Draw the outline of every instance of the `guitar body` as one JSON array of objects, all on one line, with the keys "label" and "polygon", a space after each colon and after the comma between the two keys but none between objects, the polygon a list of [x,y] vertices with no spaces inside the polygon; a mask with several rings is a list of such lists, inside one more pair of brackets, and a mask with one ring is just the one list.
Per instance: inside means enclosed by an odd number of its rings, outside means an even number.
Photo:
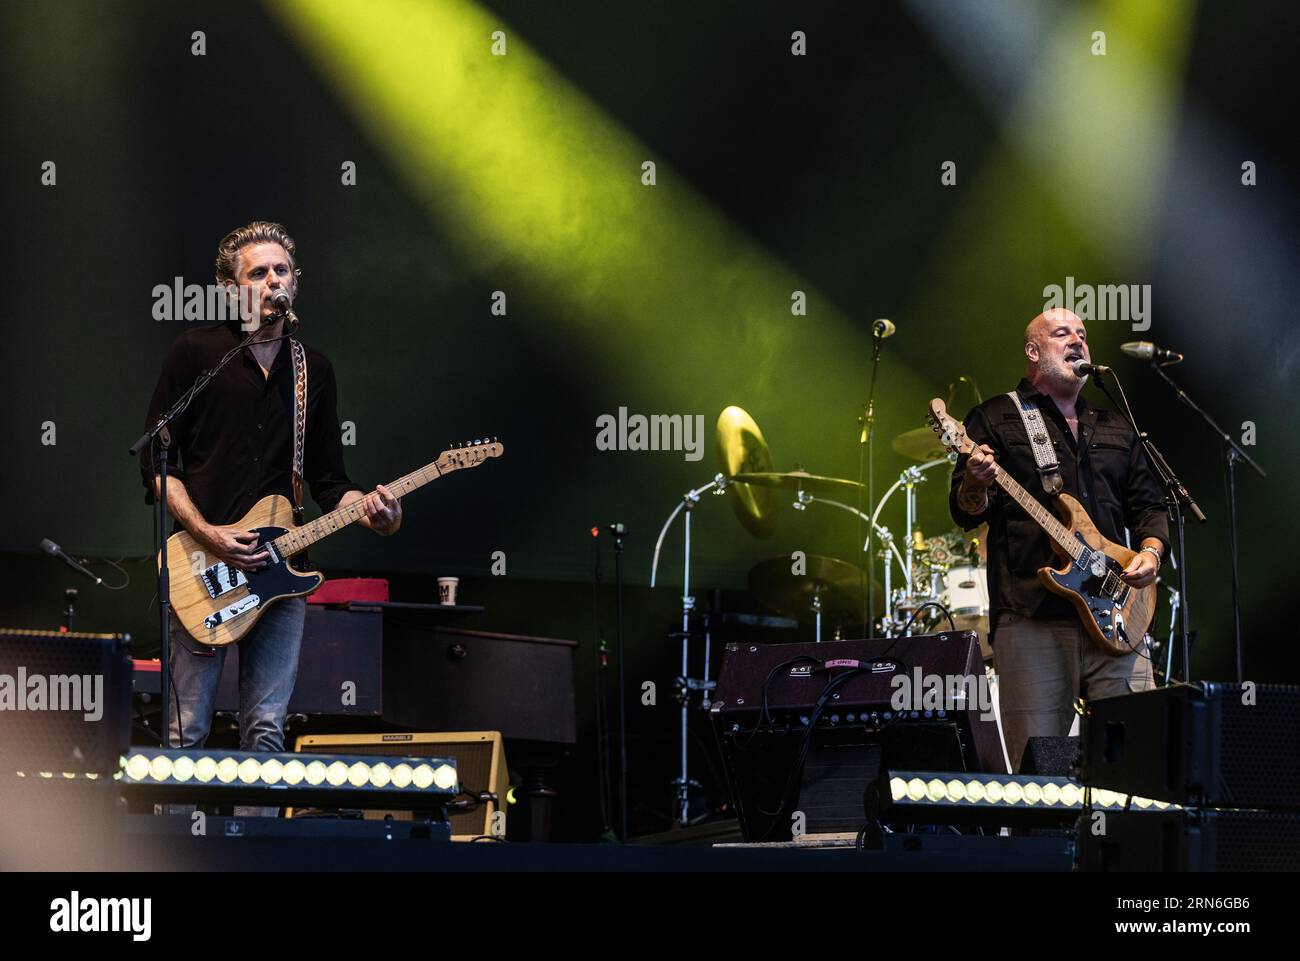
[{"label": "guitar body", "polygon": [[[1045,567],[1038,569],[1039,578],[1047,589],[1070,599],[1089,635],[1103,650],[1113,655],[1129,654],[1136,650],[1153,618],[1157,597],[1155,583],[1139,589],[1124,583],[1118,576],[1137,553],[1111,541],[1100,533],[1087,513],[1075,498],[1063,493],[1057,496],[1053,506],[1071,535],[1092,550],[1078,561],[1071,558],[1053,541],[1053,549],[1070,563],[1060,569]],[[1100,567],[1104,557],[1105,569]]]},{"label": "guitar body", "polygon": [[[208,556],[206,550],[185,530],[168,538],[167,549],[170,592],[173,615],[197,642],[217,648],[237,642],[251,630],[268,607],[283,598],[307,595],[319,588],[325,578],[318,572],[300,572],[289,565],[287,558],[279,558],[255,572],[240,572]],[[267,495],[233,526],[259,533],[260,546],[295,528],[290,500],[282,495]]]}]

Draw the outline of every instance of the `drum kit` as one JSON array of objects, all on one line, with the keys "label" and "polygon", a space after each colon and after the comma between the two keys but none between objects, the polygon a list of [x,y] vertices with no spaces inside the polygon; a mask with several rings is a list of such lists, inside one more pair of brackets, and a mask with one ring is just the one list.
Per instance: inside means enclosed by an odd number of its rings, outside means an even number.
[{"label": "drum kit", "polygon": [[[710,482],[685,494],[661,528],[652,560],[651,584],[654,588],[664,538],[679,515],[685,516],[682,633],[688,632],[695,601],[690,592],[691,514],[705,492],[727,497],[741,526],[756,538],[767,538],[774,530],[783,494],[794,496],[790,506],[801,512],[817,504],[849,513],[865,532],[862,554],[883,565],[880,579],[858,558],[848,560],[821,555],[779,556],[759,562],[749,571],[748,586],[757,599],[773,611],[813,627],[814,640],[833,638],[842,638],[845,628],[866,625],[871,607],[884,612],[866,633],[886,637],[926,632],[946,622],[958,630],[975,630],[987,637],[989,612],[984,527],[965,533],[955,529],[927,537],[919,525],[917,505],[921,487],[934,475],[941,481],[946,496],[948,473],[955,458],[945,453],[927,426],[895,436],[890,446],[912,462],[882,496],[870,515],[848,502],[861,500],[863,485],[857,481],[813,474],[801,469],[782,472],[774,470],[770,450],[759,427],[745,410],[732,406],[723,410],[717,421],[716,442],[720,471]],[[900,539],[882,521],[901,497],[903,531]]]},{"label": "drum kit", "polygon": [[[702,692],[702,708],[707,712],[715,682],[710,679],[711,637],[707,617],[702,631],[693,634],[690,624],[696,601],[691,592],[691,518],[704,493],[727,498],[742,528],[759,539],[773,534],[783,495],[794,495],[789,506],[800,512],[819,505],[852,514],[862,536],[861,557],[850,560],[801,552],[762,560],[749,571],[748,586],[756,598],[771,610],[812,628],[816,641],[842,638],[847,630],[864,630],[866,636],[892,637],[941,629],[977,630],[986,661],[992,658],[988,643],[989,601],[983,527],[967,534],[955,529],[927,537],[918,524],[918,491],[932,476],[941,481],[946,503],[947,481],[955,457],[946,454],[928,426],[900,434],[890,444],[895,452],[912,461],[869,513],[859,507],[867,491],[859,481],[813,474],[803,470],[775,471],[768,443],[752,417],[740,407],[729,406],[717,418],[716,441],[719,471],[710,482],[685,493],[665,522],[655,543],[650,584],[655,587],[661,551],[667,534],[679,515],[684,519],[681,632],[681,676],[677,678],[681,711],[681,776],[675,781],[680,823],[688,823],[690,788],[699,786],[687,776],[688,707],[692,691]],[[702,634],[704,644],[703,677],[690,678],[690,640]],[[882,522],[901,497],[903,531],[900,539]],[[874,577],[873,562],[882,563],[882,578]],[[873,623],[869,611],[884,612]]]}]

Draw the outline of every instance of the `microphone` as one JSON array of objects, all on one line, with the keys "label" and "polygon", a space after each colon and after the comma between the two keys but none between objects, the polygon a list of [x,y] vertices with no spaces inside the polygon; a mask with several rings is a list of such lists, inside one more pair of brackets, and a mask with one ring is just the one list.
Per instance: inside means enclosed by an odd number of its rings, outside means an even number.
[{"label": "microphone", "polygon": [[1163,364],[1175,364],[1184,361],[1184,355],[1180,353],[1155,346],[1152,342],[1141,341],[1122,343],[1121,348],[1123,353],[1140,360],[1154,360]]},{"label": "microphone", "polygon": [[102,584],[102,579],[89,570],[76,560],[64,552],[59,546],[49,539],[43,539],[39,547],[48,555],[59,559],[78,572],[92,580],[98,585]]},{"label": "microphone", "polygon": [[286,289],[280,288],[272,295],[271,304],[284,319],[287,333],[294,333],[300,326],[299,320],[292,308],[292,299]]},{"label": "microphone", "polygon": [[1091,374],[1102,374],[1110,372],[1110,368],[1106,366],[1093,364],[1080,360],[1073,363],[1071,367],[1074,373],[1078,376],[1082,377]]},{"label": "microphone", "polygon": [[895,334],[897,329],[895,324],[891,321],[885,318],[875,319],[872,328],[873,335],[883,340]]}]

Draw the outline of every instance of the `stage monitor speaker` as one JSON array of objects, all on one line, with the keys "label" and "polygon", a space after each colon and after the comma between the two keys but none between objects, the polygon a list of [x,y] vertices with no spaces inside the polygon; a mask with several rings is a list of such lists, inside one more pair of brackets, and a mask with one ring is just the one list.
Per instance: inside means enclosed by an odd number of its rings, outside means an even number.
[{"label": "stage monitor speaker", "polygon": [[1089,701],[1081,726],[1084,756],[1079,780],[1088,785],[1194,807],[1229,807],[1300,810],[1300,686],[1206,683],[1169,687]]},{"label": "stage monitor speaker", "polygon": [[1104,830],[1098,830],[1094,818],[1080,818],[1077,830],[1078,868],[1083,871],[1126,872],[1167,872],[1300,871],[1300,814],[1249,810],[1213,809],[1183,809],[1162,811],[1105,811]]},{"label": "stage monitor speaker", "polygon": [[[481,836],[505,837],[507,796],[510,786],[502,736],[498,731],[485,732],[403,733],[307,735],[297,738],[294,750],[300,753],[339,753],[361,755],[435,756],[455,758],[461,790],[467,792],[491,792],[499,798],[468,812],[449,812],[453,841],[468,841]],[[416,816],[414,811],[367,810],[363,814],[364,818],[381,819],[390,815],[397,820],[412,820]],[[293,809],[286,809],[286,818],[295,816]]]},{"label": "stage monitor speaker", "polygon": [[8,776],[17,771],[83,774],[115,774],[130,743],[132,672],[128,635],[30,630],[0,629],[0,758]]},{"label": "stage monitor speaker", "polygon": [[1037,736],[1028,739],[1019,774],[1061,777],[1073,777],[1080,758],[1080,738],[1065,736]]}]

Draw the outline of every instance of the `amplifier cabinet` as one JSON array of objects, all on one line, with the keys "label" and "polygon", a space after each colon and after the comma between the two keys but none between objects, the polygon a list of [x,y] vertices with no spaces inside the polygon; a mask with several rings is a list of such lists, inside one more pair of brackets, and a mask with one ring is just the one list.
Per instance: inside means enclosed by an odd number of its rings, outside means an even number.
[{"label": "amplifier cabinet", "polygon": [[[497,731],[471,731],[467,732],[445,732],[308,735],[297,738],[294,750],[300,753],[336,753],[341,754],[455,757],[461,791],[494,793],[499,801],[489,801],[474,810],[449,815],[453,840],[468,841],[481,836],[505,837],[505,814],[510,783],[501,733]],[[368,810],[362,813],[365,818],[381,820],[390,815],[396,820],[413,820],[417,812],[394,810]],[[286,809],[286,817],[294,817],[294,809]]]},{"label": "amplifier cabinet", "polygon": [[858,829],[863,822],[863,794],[881,768],[1005,772],[1005,760],[975,631],[963,631],[904,637],[774,645],[727,643],[710,712],[737,814],[747,840],[766,841],[787,838],[795,811],[805,814],[807,833]]}]

